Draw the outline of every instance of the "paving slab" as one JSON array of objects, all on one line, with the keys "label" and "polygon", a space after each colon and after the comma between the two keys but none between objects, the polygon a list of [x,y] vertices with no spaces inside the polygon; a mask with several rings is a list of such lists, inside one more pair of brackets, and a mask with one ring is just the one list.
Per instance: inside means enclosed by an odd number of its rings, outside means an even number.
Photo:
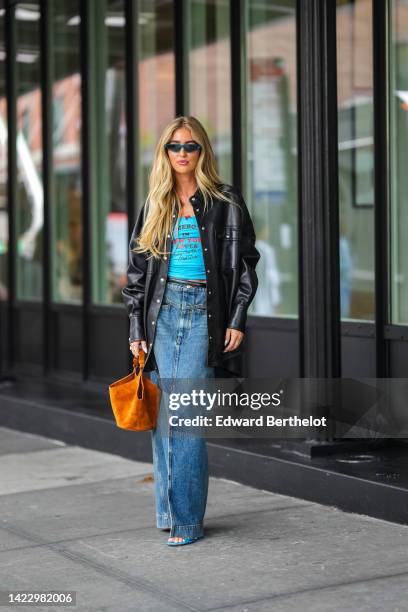
[{"label": "paving slab", "polygon": [[[408,611],[408,527],[342,511],[314,503],[253,488],[222,479],[210,478],[204,539],[190,546],[170,547],[166,545],[168,534],[155,527],[153,465],[59,443],[42,446],[42,437],[35,441],[28,435],[26,452],[20,432],[13,442],[13,431],[2,429],[0,439],[8,439],[8,450],[1,455],[0,502],[1,506],[0,583],[3,589],[73,590],[77,592],[77,606],[65,608],[85,611],[208,611],[341,612],[399,612]],[[62,610],[43,606],[32,610]]]}]

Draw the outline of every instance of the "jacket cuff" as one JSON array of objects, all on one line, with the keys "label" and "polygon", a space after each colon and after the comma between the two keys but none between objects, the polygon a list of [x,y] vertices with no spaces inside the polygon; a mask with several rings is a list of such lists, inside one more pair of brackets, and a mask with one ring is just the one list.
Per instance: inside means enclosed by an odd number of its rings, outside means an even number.
[{"label": "jacket cuff", "polygon": [[137,340],[145,340],[144,326],[143,325],[142,317],[137,315],[131,315],[129,318],[130,325],[129,326],[129,342]]},{"label": "jacket cuff", "polygon": [[236,329],[240,331],[245,332],[247,316],[247,305],[241,302],[239,302],[234,305],[227,327],[230,328]]}]

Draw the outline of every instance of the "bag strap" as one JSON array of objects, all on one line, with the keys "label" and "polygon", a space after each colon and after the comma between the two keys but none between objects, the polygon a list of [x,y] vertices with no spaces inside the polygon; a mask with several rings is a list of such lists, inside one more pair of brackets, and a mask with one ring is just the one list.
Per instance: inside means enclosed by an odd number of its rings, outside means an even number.
[{"label": "bag strap", "polygon": [[138,355],[133,357],[133,367],[135,370],[137,366],[140,366],[141,370],[143,370],[145,363],[145,353],[143,349],[140,349]]},{"label": "bag strap", "polygon": [[[133,357],[133,366],[135,375],[139,375],[139,384],[137,390],[137,396],[140,400],[144,398],[144,391],[143,370],[145,363],[145,352],[140,348],[138,355]],[[136,370],[139,365],[140,371],[136,374]]]}]

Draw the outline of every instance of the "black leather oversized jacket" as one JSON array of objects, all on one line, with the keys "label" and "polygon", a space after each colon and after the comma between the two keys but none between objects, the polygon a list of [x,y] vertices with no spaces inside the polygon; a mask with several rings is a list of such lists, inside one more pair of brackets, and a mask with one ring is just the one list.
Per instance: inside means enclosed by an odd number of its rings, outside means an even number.
[{"label": "black leather oversized jacket", "polygon": [[[203,196],[199,189],[190,197],[195,213],[200,233],[207,280],[207,308],[208,342],[207,367],[221,367],[220,373],[226,370],[226,375],[242,375],[242,358],[245,346],[245,337],[237,349],[223,353],[225,333],[227,327],[245,331],[247,311],[257,289],[258,281],[255,269],[261,255],[255,247],[255,234],[253,224],[243,197],[237,189],[227,184],[223,184],[218,187],[229,196],[238,206],[216,198],[212,199],[205,213]],[[146,355],[145,372],[157,369],[154,353],[154,341],[156,324],[166,284],[170,256],[163,256],[159,259],[131,251],[143,226],[145,203],[140,212],[131,236],[129,247],[128,285],[122,289],[123,298],[128,310],[130,325],[129,341],[146,339],[148,351]],[[166,251],[171,252],[171,232],[166,239]],[[173,217],[173,232],[176,221],[176,213]]]}]

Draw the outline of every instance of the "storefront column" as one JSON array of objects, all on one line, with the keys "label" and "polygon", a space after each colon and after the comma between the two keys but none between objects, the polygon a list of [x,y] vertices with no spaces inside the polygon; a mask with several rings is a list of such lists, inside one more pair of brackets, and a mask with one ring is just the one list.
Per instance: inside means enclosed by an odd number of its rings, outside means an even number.
[{"label": "storefront column", "polygon": [[[298,5],[299,141],[299,273],[300,368],[301,376],[307,378],[332,378],[341,376],[340,325],[339,223],[338,196],[338,164],[336,50],[336,3],[317,0],[299,0]],[[330,430],[319,430],[314,438],[326,443],[331,440]]]}]

